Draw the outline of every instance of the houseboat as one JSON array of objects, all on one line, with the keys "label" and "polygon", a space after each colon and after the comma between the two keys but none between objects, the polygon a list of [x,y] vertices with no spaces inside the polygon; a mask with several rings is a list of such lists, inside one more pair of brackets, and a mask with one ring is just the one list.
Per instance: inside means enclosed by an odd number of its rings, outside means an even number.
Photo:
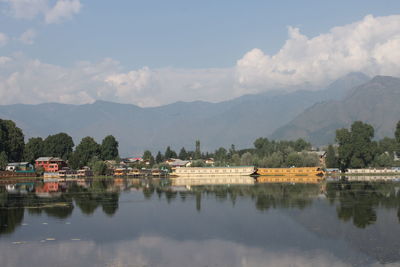
[{"label": "houseboat", "polygon": [[291,168],[258,168],[256,172],[257,175],[264,176],[314,176],[323,176],[324,172],[322,168],[318,167],[295,167]]},{"label": "houseboat", "polygon": [[61,178],[68,178],[75,177],[77,176],[77,172],[74,170],[72,170],[68,168],[63,168],[63,169],[58,171],[58,176]]},{"label": "houseboat", "polygon": [[191,178],[189,177],[220,176],[249,176],[255,173],[255,167],[251,166],[239,166],[237,167],[182,167],[174,169],[170,176],[175,177],[186,177]]},{"label": "houseboat", "polygon": [[116,176],[126,176],[127,174],[127,169],[123,168],[116,168],[114,171],[113,175]]},{"label": "houseboat", "polygon": [[92,170],[88,167],[84,166],[86,167],[82,167],[84,168],[78,170],[77,172],[77,176],[80,177],[89,177],[93,176],[93,174]]},{"label": "houseboat", "polygon": [[287,175],[289,176],[260,176],[256,178],[257,183],[291,183],[310,184],[316,184],[322,181],[323,177],[315,175],[307,176],[291,176]]},{"label": "houseboat", "polygon": [[172,186],[183,186],[187,187],[187,186],[210,185],[252,185],[255,183],[255,179],[253,177],[247,176],[210,176],[206,177],[189,177],[191,178],[183,177],[171,178]]}]

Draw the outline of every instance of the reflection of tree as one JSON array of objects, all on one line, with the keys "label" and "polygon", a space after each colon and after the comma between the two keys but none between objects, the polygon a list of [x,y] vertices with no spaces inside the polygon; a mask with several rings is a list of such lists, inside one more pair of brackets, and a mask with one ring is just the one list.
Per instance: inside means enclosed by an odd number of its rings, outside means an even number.
[{"label": "reflection of tree", "polygon": [[[360,228],[364,228],[371,224],[375,223],[377,219],[377,215],[375,210],[378,206],[382,206],[386,208],[393,208],[399,210],[400,199],[400,195],[393,183],[381,183],[359,182],[341,182],[339,183],[332,183],[327,185],[327,195],[331,202],[338,201],[337,213],[338,217],[344,221],[348,221],[352,219],[354,225]],[[400,221],[400,215],[398,211],[398,216]]]},{"label": "reflection of tree", "polygon": [[0,234],[6,234],[14,232],[15,228],[21,224],[24,217],[24,209],[22,208],[12,208],[8,209],[8,208],[3,207],[1,208],[0,209]]}]

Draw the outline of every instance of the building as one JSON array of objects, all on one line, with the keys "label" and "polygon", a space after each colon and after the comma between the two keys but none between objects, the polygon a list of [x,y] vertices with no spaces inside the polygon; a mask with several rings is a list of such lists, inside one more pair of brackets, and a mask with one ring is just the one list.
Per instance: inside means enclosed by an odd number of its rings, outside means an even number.
[{"label": "building", "polygon": [[6,167],[6,171],[21,172],[33,172],[34,170],[33,165],[28,162],[16,162],[14,163],[9,163]]},{"label": "building", "polygon": [[65,161],[59,158],[55,157],[41,157],[37,159],[36,158],[35,165],[36,169],[39,168],[43,168],[45,172],[57,172],[63,168],[68,166],[67,165]]},{"label": "building", "polygon": [[186,167],[190,166],[190,161],[183,160],[171,158],[165,161],[165,163],[171,166],[172,167]]}]

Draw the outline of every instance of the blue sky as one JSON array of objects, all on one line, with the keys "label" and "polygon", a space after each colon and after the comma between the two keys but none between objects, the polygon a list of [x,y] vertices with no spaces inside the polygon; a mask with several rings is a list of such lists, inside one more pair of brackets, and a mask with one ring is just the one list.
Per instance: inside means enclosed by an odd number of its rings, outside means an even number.
[{"label": "blue sky", "polygon": [[[378,19],[399,13],[400,1],[226,1],[157,1],[153,0],[139,1],[34,0],[0,0],[0,31],[3,35],[3,42],[0,35],[0,57],[7,58],[7,62],[0,71],[0,91],[11,90],[15,85],[10,85],[11,74],[29,72],[26,68],[36,60],[42,68],[40,80],[27,80],[26,76],[18,81],[18,91],[27,91],[26,85],[37,84],[34,92],[51,88],[61,96],[55,99],[42,97],[37,101],[76,102],[73,95],[78,95],[81,102],[90,102],[99,99],[130,103],[146,106],[160,105],[180,100],[188,101],[195,100],[220,101],[247,93],[255,93],[281,87],[295,87],[304,83],[311,84],[316,88],[325,84],[340,74],[336,71],[325,79],[311,80],[303,74],[295,80],[287,83],[280,80],[263,87],[263,80],[256,81],[248,77],[259,70],[238,69],[239,61],[256,55],[262,59],[254,65],[267,64],[263,57],[277,55],[290,38],[289,27],[296,29],[310,40],[329,33],[336,26],[342,27],[364,21],[367,15],[371,15],[382,28],[384,23]],[[77,79],[66,86],[65,81],[53,79],[46,81],[46,72]],[[381,67],[361,66],[359,70],[372,74],[385,74]],[[0,104],[25,103],[31,102],[18,96],[3,100]],[[83,69],[96,69],[96,77],[76,77]],[[374,44],[387,41],[389,35],[371,36],[367,39]],[[288,73],[301,72],[292,63],[283,68]],[[398,35],[393,28],[388,34],[393,37]],[[164,100],[149,97],[156,94],[161,95]],[[391,16],[390,22],[397,23],[398,18]],[[283,64],[274,62],[274,69]],[[130,91],[135,97],[126,98]],[[93,84],[88,84],[86,80],[94,80]],[[65,86],[72,88],[68,94],[68,88],[58,88]],[[171,87],[179,87],[181,91],[176,91]],[[355,65],[350,71],[358,71]],[[281,57],[289,62],[287,55]],[[236,81],[250,81],[244,84]],[[20,38],[25,31],[25,38]],[[265,75],[270,81],[271,76]]]}]

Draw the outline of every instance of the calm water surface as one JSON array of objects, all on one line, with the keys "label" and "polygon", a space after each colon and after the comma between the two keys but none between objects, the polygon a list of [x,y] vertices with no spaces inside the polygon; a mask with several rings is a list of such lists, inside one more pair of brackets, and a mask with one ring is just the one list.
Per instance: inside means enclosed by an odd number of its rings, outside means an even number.
[{"label": "calm water surface", "polygon": [[215,266],[400,266],[400,182],[345,181],[304,184],[300,183],[265,183],[253,184],[251,180],[230,180],[221,185],[214,184],[225,182],[208,180],[206,185],[199,185],[198,181],[179,182],[155,181],[151,182],[134,179],[94,179],[62,182],[26,182],[0,184],[0,266]]}]

